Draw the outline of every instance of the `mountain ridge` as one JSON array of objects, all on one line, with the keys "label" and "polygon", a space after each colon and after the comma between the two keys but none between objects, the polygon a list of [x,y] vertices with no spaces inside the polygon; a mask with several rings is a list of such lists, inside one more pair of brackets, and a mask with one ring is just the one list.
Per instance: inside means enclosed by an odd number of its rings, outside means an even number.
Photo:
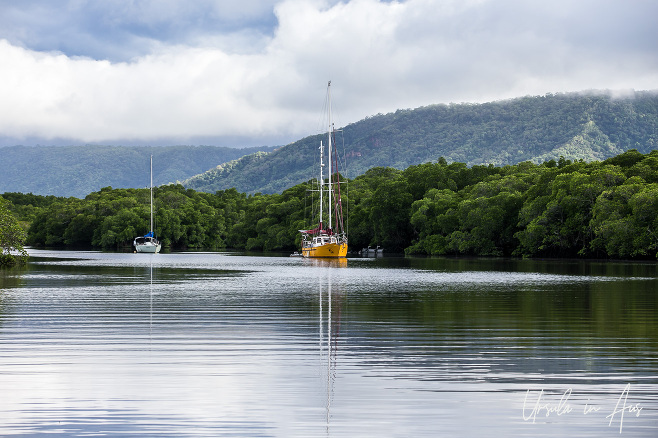
[{"label": "mountain ridge", "polygon": [[269,151],[276,147],[247,148],[243,149],[211,146],[166,146],[158,147],[93,145],[81,146],[19,146],[0,147],[0,153],[3,163],[3,170],[0,174],[0,192],[18,192],[48,195],[83,197],[92,192],[108,186],[119,188],[141,188],[149,185],[149,155],[154,155],[154,184],[158,185],[178,182],[204,171],[217,162],[226,162],[257,151]]},{"label": "mountain ridge", "polygon": [[[538,163],[562,157],[573,160],[601,161],[633,148],[645,153],[658,147],[658,93],[654,91],[638,91],[618,98],[614,92],[588,92],[551,94],[478,104],[439,104],[372,116],[341,128],[345,147],[341,152],[349,161],[344,175],[353,178],[373,167],[393,167],[401,170],[409,166],[443,158],[450,162],[462,162],[468,165],[511,165],[526,161]],[[276,193],[315,176],[313,165],[319,143],[325,133],[309,136],[265,154],[243,157],[182,181],[185,187],[208,192],[234,187],[247,193]]]},{"label": "mountain ridge", "polygon": [[[595,91],[528,96],[487,103],[438,104],[370,116],[342,127],[337,145],[345,162],[343,173],[351,179],[374,167],[393,167],[401,170],[413,165],[444,159],[469,165],[491,164],[501,166],[527,161],[538,163],[562,157],[569,160],[601,161],[633,148],[645,154],[658,147],[658,91],[633,91],[622,96],[610,91]],[[188,188],[209,192],[233,188],[246,193],[277,193],[315,177],[319,143],[327,134],[314,134],[287,145],[243,149],[209,146],[167,146],[159,147],[137,146],[0,146],[3,168],[0,174],[0,192],[18,192],[48,195],[83,197],[103,187],[138,188],[148,186],[148,156],[154,154],[154,184],[181,183]]]}]

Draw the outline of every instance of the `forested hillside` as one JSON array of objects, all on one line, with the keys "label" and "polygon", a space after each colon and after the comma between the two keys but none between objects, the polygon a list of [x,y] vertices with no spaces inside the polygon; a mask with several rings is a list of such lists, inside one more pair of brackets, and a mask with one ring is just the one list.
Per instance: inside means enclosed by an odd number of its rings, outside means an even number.
[{"label": "forested hillside", "polygon": [[24,146],[0,147],[2,167],[0,174],[0,191],[31,193],[45,195],[69,196],[82,197],[103,187],[136,188],[149,186],[149,155],[154,154],[154,184],[159,185],[182,180],[205,171],[214,166],[260,150],[272,151],[271,147],[241,149],[207,146],[138,147],[108,146],[28,147]]},{"label": "forested hillside", "polygon": [[[341,190],[347,221],[350,251],[372,245],[381,245],[389,252],[435,255],[626,258],[631,259],[656,259],[658,255],[658,150],[645,154],[631,150],[601,162],[550,160],[539,165],[527,162],[511,166],[449,164],[442,158],[433,163],[411,166],[403,171],[391,168],[374,168],[352,180]],[[165,247],[172,249],[199,248],[217,249],[222,248],[275,251],[293,251],[300,246],[300,229],[307,229],[318,222],[313,216],[313,201],[308,184],[302,183],[277,194],[247,195],[231,189],[210,193],[198,192],[175,184],[156,188],[156,231]],[[129,248],[133,238],[149,230],[149,190],[104,188],[88,195],[85,199],[45,197],[12,193],[1,195],[11,202],[11,210],[28,228],[28,244],[39,246],[89,247],[110,249]]]},{"label": "forested hillside", "polygon": [[[573,93],[521,98],[493,103],[436,105],[410,110],[401,110],[385,115],[380,114],[346,126],[338,137],[338,146],[346,161],[345,175],[352,178],[374,167],[393,167],[399,169],[444,158],[449,162],[462,162],[469,166],[481,164],[510,165],[525,161],[538,164],[551,159],[604,160],[630,149],[646,153],[658,147],[658,94],[654,92],[636,92],[625,97],[614,98],[608,93]],[[298,141],[268,154],[255,154],[221,166],[182,182],[186,187],[209,192],[233,187],[248,193],[279,193],[286,188],[315,176],[314,164],[322,135],[315,135]]]}]

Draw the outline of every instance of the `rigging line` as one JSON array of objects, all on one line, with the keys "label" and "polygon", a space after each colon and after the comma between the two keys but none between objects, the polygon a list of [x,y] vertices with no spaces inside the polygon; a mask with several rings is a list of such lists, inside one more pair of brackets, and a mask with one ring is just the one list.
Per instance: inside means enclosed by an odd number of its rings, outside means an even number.
[{"label": "rigging line", "polygon": [[[316,195],[315,192],[319,192],[321,190],[321,186],[320,182],[316,176],[307,181],[308,185],[306,200],[310,195],[310,224],[318,221],[323,219],[319,217],[319,206],[315,199]],[[313,167],[314,169],[318,167],[319,161],[318,155],[314,152],[312,155],[313,159]]]},{"label": "rigging line", "polygon": [[346,192],[347,201],[346,208],[346,215],[347,215],[345,231],[346,235],[349,235],[349,195],[349,177],[347,176],[348,172],[347,165],[347,155],[345,149],[345,142],[343,130],[340,130],[341,134],[342,143],[343,151],[343,165],[345,170],[346,178],[345,176]]},{"label": "rigging line", "polygon": [[[342,215],[342,202],[340,182],[340,173],[338,170],[338,152],[337,147],[334,156],[334,160],[336,171],[335,175],[336,183],[338,194],[338,199],[336,205],[336,230],[340,229],[340,232],[344,233],[344,227]],[[334,145],[335,143],[335,131],[334,134]]]},{"label": "rigging line", "polygon": [[[338,148],[336,145],[336,150],[337,168],[339,163],[343,171],[342,174],[343,178],[345,178],[345,183],[347,181],[344,173],[346,173],[346,163],[344,155],[345,155],[344,148],[344,135],[341,129],[341,137],[343,141],[343,158],[341,161],[341,157],[338,152]],[[341,231],[346,235],[346,231],[343,214],[342,193],[341,184],[345,184],[340,182],[341,172],[337,175],[339,186],[340,206],[341,218],[340,216],[341,224]]]},{"label": "rigging line", "polygon": [[[339,215],[340,195],[339,186],[336,181],[338,178],[338,171],[336,159],[337,151],[335,147],[334,147],[332,155],[329,158],[334,169],[330,176],[333,187],[331,195],[333,199],[333,204],[335,223],[334,229],[337,234],[341,231],[339,227]],[[330,133],[332,138],[332,142],[335,146],[335,132],[333,129]],[[338,190],[338,194],[336,193]]]},{"label": "rigging line", "polygon": [[304,202],[304,224],[305,224],[309,223],[308,218],[308,204],[309,192],[308,187],[305,191]]},{"label": "rigging line", "polygon": [[327,133],[327,129],[329,108],[329,102],[330,98],[327,90],[325,97],[322,107],[322,109],[318,115],[316,126],[316,133],[319,135],[323,135]]}]

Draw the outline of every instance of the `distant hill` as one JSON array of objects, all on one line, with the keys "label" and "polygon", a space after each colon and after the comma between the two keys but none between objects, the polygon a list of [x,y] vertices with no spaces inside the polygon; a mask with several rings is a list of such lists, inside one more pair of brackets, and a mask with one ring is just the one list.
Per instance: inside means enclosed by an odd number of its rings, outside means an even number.
[{"label": "distant hill", "polygon": [[2,167],[0,174],[0,192],[18,192],[45,195],[84,197],[91,192],[96,191],[103,187],[111,186],[115,188],[140,188],[149,186],[149,157],[153,153],[154,161],[154,184],[159,185],[183,180],[207,170],[215,165],[237,159],[242,156],[260,151],[273,151],[274,147],[251,148],[241,149],[224,147],[200,146],[142,147],[108,146],[13,146],[0,148]]},{"label": "distant hill", "polygon": [[[480,104],[433,105],[412,110],[399,110],[393,113],[376,115],[344,127],[337,142],[346,162],[346,176],[354,177],[375,166],[388,166],[400,169],[443,157],[449,162],[463,162],[469,165],[485,164],[510,165],[525,161],[538,163],[562,157],[573,160],[603,160],[631,149],[646,153],[658,147],[658,93],[654,91],[629,93],[623,97],[615,97],[608,92],[553,94]],[[260,152],[223,164],[183,182],[186,187],[209,192],[234,187],[243,192],[275,193],[316,176],[313,166],[322,135],[314,135],[268,153]]]}]

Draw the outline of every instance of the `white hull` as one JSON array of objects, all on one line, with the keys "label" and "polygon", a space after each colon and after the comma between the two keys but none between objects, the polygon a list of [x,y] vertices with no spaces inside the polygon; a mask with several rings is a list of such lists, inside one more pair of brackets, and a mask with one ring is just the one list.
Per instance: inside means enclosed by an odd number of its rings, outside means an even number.
[{"label": "white hull", "polygon": [[161,248],[161,244],[153,245],[155,244],[144,244],[140,245],[135,245],[136,251],[136,252],[141,253],[159,253],[159,252]]}]

